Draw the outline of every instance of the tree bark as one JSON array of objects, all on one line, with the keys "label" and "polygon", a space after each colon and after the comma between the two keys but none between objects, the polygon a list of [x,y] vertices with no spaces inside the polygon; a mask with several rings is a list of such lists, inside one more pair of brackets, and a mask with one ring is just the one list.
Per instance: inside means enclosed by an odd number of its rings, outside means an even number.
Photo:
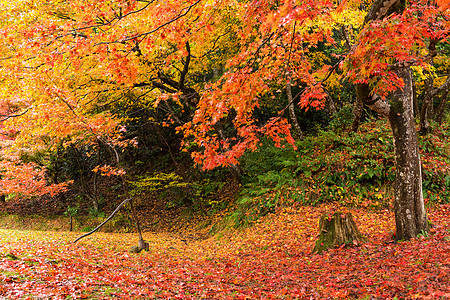
[{"label": "tree bark", "polygon": [[357,132],[359,126],[363,111],[363,104],[361,100],[357,98],[356,99],[354,106],[353,111],[354,118],[352,123],[351,130],[353,132]]},{"label": "tree bark", "polygon": [[295,109],[292,92],[291,85],[291,77],[289,71],[287,73],[287,79],[286,92],[288,100],[288,107],[289,115],[293,129],[293,134],[295,138],[302,139],[304,138],[304,135],[301,129],[299,124],[295,113]]},{"label": "tree bark", "polygon": [[443,116],[447,106],[448,101],[449,103],[448,91],[446,91],[442,96],[441,102],[440,103],[436,111],[435,121],[440,125],[442,124],[442,122]]},{"label": "tree bark", "polygon": [[341,212],[337,212],[330,216],[325,212],[321,217],[319,223],[319,236],[313,249],[313,253],[321,254],[324,251],[330,248],[338,247],[342,245],[358,245],[367,241],[367,238],[360,233],[350,213],[344,214]]},{"label": "tree bark", "polygon": [[366,85],[358,85],[357,90],[360,97],[370,108],[380,113],[388,118],[393,134],[396,168],[395,191],[394,207],[396,227],[396,239],[401,240],[405,240],[416,237],[419,234],[428,231],[427,217],[423,201],[421,163],[417,135],[414,124],[413,105],[413,80],[410,68],[404,68],[397,71],[397,75],[403,79],[404,83],[404,87],[399,89],[393,94],[390,102],[381,99],[377,99],[376,96],[370,97],[370,88]]},{"label": "tree bark", "polygon": [[[357,97],[365,104],[388,119],[393,133],[396,168],[395,191],[394,207],[396,228],[396,239],[400,240],[414,238],[419,234],[427,231],[428,227],[426,211],[424,205],[422,190],[422,179],[420,155],[419,151],[417,135],[414,124],[413,99],[413,82],[412,73],[410,67],[405,66],[396,71],[398,76],[402,78],[404,82],[404,86],[391,95],[390,101],[385,100],[380,98],[376,95],[372,95],[368,84],[357,84]],[[372,5],[370,11],[365,19],[365,23],[384,18],[388,16],[390,12],[401,12],[402,8],[402,1],[388,0],[375,0]]]},{"label": "tree bark", "polygon": [[425,135],[428,133],[429,129],[430,126],[428,121],[430,113],[431,108],[432,110],[433,100],[432,93],[434,80],[431,74],[427,74],[429,75],[425,81],[425,87],[424,98],[420,112],[420,123],[419,121],[420,127],[419,132],[421,135]]},{"label": "tree bark", "polygon": [[427,218],[423,200],[422,183],[421,163],[416,130],[414,125],[413,102],[412,72],[408,67],[398,71],[398,75],[404,80],[404,87],[398,90],[393,96],[390,112],[388,118],[393,133],[396,168],[395,195],[394,206],[396,229],[396,240],[405,240],[416,237],[420,233],[428,231]]},{"label": "tree bark", "polygon": [[415,82],[413,85],[413,101],[414,113],[414,117],[416,118],[419,112],[419,109],[417,95],[417,88]]}]

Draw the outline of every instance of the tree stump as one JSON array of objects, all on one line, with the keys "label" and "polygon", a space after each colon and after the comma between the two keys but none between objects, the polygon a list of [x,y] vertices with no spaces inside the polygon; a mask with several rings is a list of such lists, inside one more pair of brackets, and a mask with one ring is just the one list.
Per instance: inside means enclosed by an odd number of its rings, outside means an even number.
[{"label": "tree stump", "polygon": [[322,254],[323,251],[330,248],[339,247],[343,245],[358,245],[367,241],[367,238],[360,233],[355,223],[351,214],[349,213],[336,212],[331,216],[325,212],[321,217],[319,223],[319,235],[312,253]]}]

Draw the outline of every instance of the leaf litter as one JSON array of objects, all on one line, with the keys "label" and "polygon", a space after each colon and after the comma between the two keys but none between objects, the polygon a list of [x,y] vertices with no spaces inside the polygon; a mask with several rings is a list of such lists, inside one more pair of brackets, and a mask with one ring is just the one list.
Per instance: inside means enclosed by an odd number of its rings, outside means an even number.
[{"label": "leaf litter", "polygon": [[144,237],[150,244],[150,251],[132,255],[127,249],[138,242],[135,234],[98,233],[75,244],[70,243],[79,233],[0,230],[0,296],[10,299],[106,299],[110,298],[133,299],[393,299],[397,298],[418,299],[444,299],[450,297],[450,221],[450,204],[439,205],[429,210],[429,218],[434,225],[430,232],[413,240],[394,242],[392,238],[394,215],[386,210],[377,212],[360,209],[350,209],[361,232],[371,241],[358,247],[342,247],[327,251],[322,255],[312,254],[311,250],[317,235],[319,217],[324,212],[345,209],[329,204],[316,207],[284,208],[263,218],[250,227],[239,230],[228,230],[205,239],[185,239],[194,232],[168,233],[145,233]]}]

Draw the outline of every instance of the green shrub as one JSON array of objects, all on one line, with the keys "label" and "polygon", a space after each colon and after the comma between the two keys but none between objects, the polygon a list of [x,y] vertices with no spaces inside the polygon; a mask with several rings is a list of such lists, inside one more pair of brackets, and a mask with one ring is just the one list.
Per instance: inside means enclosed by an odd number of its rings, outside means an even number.
[{"label": "green shrub", "polygon": [[353,105],[349,103],[345,105],[335,114],[334,114],[329,124],[328,123],[328,128],[332,131],[337,132],[341,132],[349,128],[353,121]]},{"label": "green shrub", "polygon": [[[389,208],[393,200],[393,185],[395,178],[395,166],[394,149],[390,128],[385,120],[362,123],[358,132],[319,131],[316,136],[309,136],[296,143],[297,151],[290,147],[278,148],[265,139],[259,150],[248,154],[243,158],[242,165],[246,173],[243,190],[237,202],[237,208],[232,216],[236,226],[246,225],[265,214],[274,211],[277,207],[294,203],[305,205],[315,205],[326,202],[338,202],[344,205],[371,208]],[[450,184],[449,156],[450,142],[448,136],[450,132],[446,126],[434,133],[419,139],[423,164],[423,191],[429,202],[449,202]]]}]

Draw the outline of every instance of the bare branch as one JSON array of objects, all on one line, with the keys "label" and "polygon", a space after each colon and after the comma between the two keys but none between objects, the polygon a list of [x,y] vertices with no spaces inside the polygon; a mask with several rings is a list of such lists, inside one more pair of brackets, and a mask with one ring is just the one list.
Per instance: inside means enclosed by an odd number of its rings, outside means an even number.
[{"label": "bare branch", "polygon": [[114,215],[118,212],[120,208],[128,202],[132,200],[132,198],[127,198],[116,208],[110,216],[94,229],[91,231],[79,237],[72,242],[75,243],[83,238],[88,236],[99,230],[102,227],[110,220],[114,217]]},{"label": "bare branch", "polygon": [[0,114],[0,117],[2,117],[2,119],[0,119],[0,123],[1,122],[5,121],[11,118],[18,117],[19,117],[27,113],[32,107],[32,106],[27,108],[22,112],[17,114],[13,114],[5,115]]},{"label": "bare branch", "polygon": [[[123,15],[117,15],[113,18],[110,20],[106,20],[100,17],[96,18],[100,21],[95,24],[90,25],[76,28],[73,28],[70,33],[69,31],[68,33],[56,36],[53,41],[50,42],[50,44],[54,41],[64,37],[72,35],[75,33],[89,29],[96,28],[103,26],[113,26],[112,22],[117,21],[117,22],[126,17],[130,15],[138,13],[144,10],[151,4],[155,1],[138,1],[141,2],[147,3],[142,7],[136,10],[128,12],[127,14]],[[76,21],[76,20],[71,19],[71,20]]]},{"label": "bare branch", "polygon": [[190,47],[189,42],[187,42],[185,43],[186,47],[186,50],[188,54],[186,58],[186,60],[184,64],[184,67],[180,75],[180,78],[178,86],[179,90],[183,90],[184,88],[184,86],[185,78],[189,70],[189,65],[191,58],[191,51]]},{"label": "bare branch", "polygon": [[161,29],[187,15],[194,6],[198,4],[201,0],[197,0],[197,1],[185,8],[181,9],[180,13],[177,16],[161,25],[150,31],[135,35],[125,38],[118,40],[107,42],[100,42],[94,45],[96,46],[104,44],[122,43],[142,37],[146,37],[151,34]]}]

